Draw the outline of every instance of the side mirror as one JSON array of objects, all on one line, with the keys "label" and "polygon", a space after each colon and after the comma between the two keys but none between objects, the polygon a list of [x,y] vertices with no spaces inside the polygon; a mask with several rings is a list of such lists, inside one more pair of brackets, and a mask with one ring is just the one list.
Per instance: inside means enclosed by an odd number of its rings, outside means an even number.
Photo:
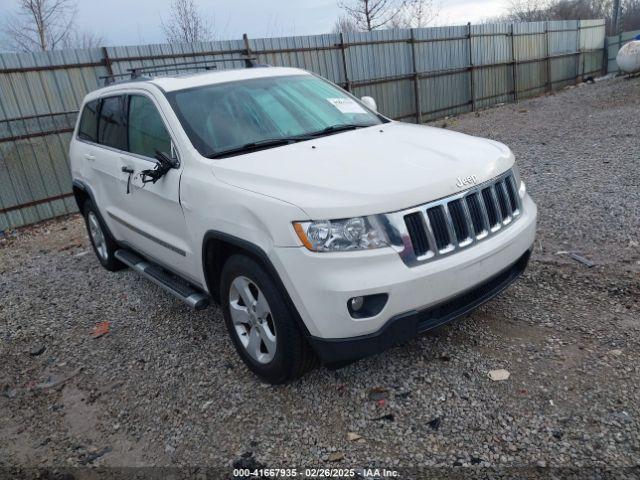
[{"label": "side mirror", "polygon": [[150,182],[154,184],[161,178],[169,172],[170,170],[179,166],[179,160],[172,155],[170,156],[156,149],[155,158],[158,161],[153,169],[144,170],[140,172],[142,183],[145,184]]},{"label": "side mirror", "polygon": [[158,161],[161,168],[170,169],[179,167],[179,162],[172,149],[171,155],[167,155],[167,154],[156,149],[155,158]]},{"label": "side mirror", "polygon": [[377,104],[374,98],[370,96],[363,96],[362,98],[361,96],[361,101],[370,109],[376,112],[378,111]]}]

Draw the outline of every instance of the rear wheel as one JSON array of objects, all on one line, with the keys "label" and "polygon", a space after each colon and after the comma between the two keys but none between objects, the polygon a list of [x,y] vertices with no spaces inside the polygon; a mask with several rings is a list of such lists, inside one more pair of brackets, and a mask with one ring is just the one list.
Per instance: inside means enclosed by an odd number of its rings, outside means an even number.
[{"label": "rear wheel", "polygon": [[274,384],[284,383],[299,377],[314,366],[316,362],[314,354],[288,308],[282,294],[271,277],[262,266],[251,258],[243,255],[233,255],[226,263],[222,272],[220,296],[226,325],[235,347],[240,356],[249,368],[264,381]]},{"label": "rear wheel", "polygon": [[91,200],[87,200],[84,205],[84,216],[90,240],[94,251],[98,259],[104,268],[110,271],[116,271],[124,268],[126,266],[115,258],[115,252],[117,249],[117,244],[102,221],[96,207]]}]

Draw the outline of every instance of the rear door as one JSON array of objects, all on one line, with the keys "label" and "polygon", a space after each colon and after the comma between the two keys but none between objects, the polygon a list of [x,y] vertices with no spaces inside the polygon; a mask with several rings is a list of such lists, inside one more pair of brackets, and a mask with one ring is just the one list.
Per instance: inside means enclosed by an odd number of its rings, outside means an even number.
[{"label": "rear door", "polygon": [[101,98],[100,104],[97,139],[98,145],[94,147],[92,163],[95,179],[91,184],[94,190],[103,218],[107,223],[111,231],[118,240],[126,239],[126,231],[114,219],[114,215],[117,210],[121,194],[120,188],[121,166],[121,156],[127,145],[126,116],[126,95],[114,95]]},{"label": "rear door", "polygon": [[145,182],[143,172],[155,168],[158,162],[155,158],[156,152],[161,152],[168,156],[180,159],[165,119],[153,97],[146,92],[128,94],[125,106],[127,114],[127,149],[119,154],[119,191],[116,210],[112,216],[120,225],[127,240],[134,248],[152,259],[178,273],[188,276],[189,264],[193,259],[192,252],[187,237],[186,223],[180,203],[180,179],[183,167],[182,161],[176,168],[170,170],[155,183]]}]

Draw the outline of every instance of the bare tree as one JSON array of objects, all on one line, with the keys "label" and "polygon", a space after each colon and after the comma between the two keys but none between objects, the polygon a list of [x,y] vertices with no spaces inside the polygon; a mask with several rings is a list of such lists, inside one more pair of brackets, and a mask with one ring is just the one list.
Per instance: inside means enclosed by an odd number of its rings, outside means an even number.
[{"label": "bare tree", "polygon": [[8,45],[12,50],[30,52],[52,50],[61,47],[70,39],[77,11],[75,0],[19,0],[16,13],[5,20],[3,28]]},{"label": "bare tree", "polygon": [[640,29],[640,0],[628,0],[623,3],[622,26],[622,31],[631,31]]},{"label": "bare tree", "polygon": [[550,2],[547,0],[510,0],[505,20],[512,21],[525,22],[549,20],[549,10]]},{"label": "bare tree", "polygon": [[82,48],[82,49],[99,47],[106,43],[103,36],[93,32],[87,31],[79,31],[75,30],[66,38],[62,44],[63,48]]},{"label": "bare tree", "polygon": [[355,22],[351,17],[345,16],[341,16],[335,21],[332,33],[338,33],[355,32],[359,30]]},{"label": "bare tree", "polygon": [[407,0],[339,0],[338,5],[355,24],[358,30],[369,31],[389,25],[396,16],[400,14],[402,8]]},{"label": "bare tree", "polygon": [[[616,33],[615,4],[613,0],[511,0],[507,13],[503,16],[491,19],[486,19],[487,22],[516,21],[576,20],[591,19],[605,19],[607,32],[611,35]],[[628,31],[640,28],[640,0],[620,0],[622,13],[619,22],[623,31]]]},{"label": "bare tree", "polygon": [[394,28],[423,28],[433,23],[439,15],[440,5],[436,0],[406,0],[395,17],[391,20],[390,25]]},{"label": "bare tree", "polygon": [[212,39],[213,35],[213,28],[209,20],[205,18],[195,4],[193,0],[174,0],[170,9],[169,18],[166,23],[161,18],[161,26],[164,32],[166,38],[169,43],[189,43],[207,41]]}]

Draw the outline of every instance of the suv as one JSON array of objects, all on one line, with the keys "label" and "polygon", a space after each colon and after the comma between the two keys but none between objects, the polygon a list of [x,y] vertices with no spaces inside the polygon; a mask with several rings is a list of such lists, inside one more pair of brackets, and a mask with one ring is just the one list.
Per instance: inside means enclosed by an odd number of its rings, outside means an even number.
[{"label": "suv", "polygon": [[440,129],[392,121],[378,113],[372,97],[357,98],[329,82],[304,70],[274,67],[219,71],[123,81],[87,94],[69,147],[74,193],[99,262],[110,271],[128,266],[196,309],[205,308],[211,300],[220,305],[235,348],[249,368],[268,383],[282,383],[298,377],[319,361],[333,369],[383,350],[471,311],[509,285],[526,267],[534,240],[537,210],[519,176],[511,151],[501,143]]}]

